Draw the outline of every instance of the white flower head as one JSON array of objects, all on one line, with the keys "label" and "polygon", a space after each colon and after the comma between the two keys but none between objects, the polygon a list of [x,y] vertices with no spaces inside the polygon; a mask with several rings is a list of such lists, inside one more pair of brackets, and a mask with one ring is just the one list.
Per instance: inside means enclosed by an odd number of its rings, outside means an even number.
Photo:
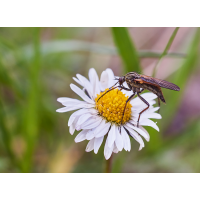
[{"label": "white flower head", "polygon": [[[90,140],[85,150],[88,152],[94,150],[94,153],[97,153],[103,141],[105,135],[106,139],[104,150],[104,155],[106,159],[109,159],[113,152],[117,153],[123,149],[130,152],[131,148],[130,137],[133,137],[139,144],[139,151],[144,147],[144,143],[142,137],[147,141],[149,141],[150,137],[147,131],[141,126],[150,126],[159,131],[158,125],[148,118],[161,119],[161,114],[155,113],[160,107],[152,107],[155,103],[156,95],[152,93],[145,93],[141,95],[150,105],[150,107],[140,117],[139,127],[137,127],[137,122],[139,114],[147,106],[138,97],[131,100],[127,105],[123,119],[123,123],[121,124],[122,115],[125,103],[129,96],[133,94],[131,91],[120,90],[116,89],[109,92],[105,95],[97,102],[98,99],[111,87],[117,82],[111,69],[107,69],[101,73],[100,81],[95,70],[93,68],[89,70],[89,80],[80,74],[76,74],[77,78],[72,78],[84,88],[82,89],[73,84],[69,84],[72,90],[84,100],[82,101],[75,99],[63,97],[56,99],[65,107],[55,110],[61,113],[76,110],[70,117],[68,123],[70,134],[74,134],[75,130],[79,131],[82,130],[75,138],[75,143],[85,140]],[[126,82],[123,86],[127,87]]]}]

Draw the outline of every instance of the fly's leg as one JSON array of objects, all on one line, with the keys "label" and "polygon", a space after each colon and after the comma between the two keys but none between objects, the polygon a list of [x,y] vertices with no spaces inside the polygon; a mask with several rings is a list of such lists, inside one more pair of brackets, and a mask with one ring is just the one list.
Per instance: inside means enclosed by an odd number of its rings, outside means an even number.
[{"label": "fly's leg", "polygon": [[158,114],[160,110],[160,100],[158,96],[158,105],[159,107]]},{"label": "fly's leg", "polygon": [[123,123],[123,119],[126,107],[127,103],[135,96],[135,91],[126,101],[125,105],[122,116],[121,123],[122,124]]},{"label": "fly's leg", "polygon": [[106,94],[112,90],[118,88],[116,87],[121,88],[120,90],[124,89],[125,90],[130,91],[132,90],[123,86],[117,86],[113,88],[112,87],[98,99],[97,102]]},{"label": "fly's leg", "polygon": [[139,113],[139,115],[137,123],[137,127],[139,127],[139,122],[141,114],[148,109],[150,105],[144,98],[139,95],[139,92],[137,92],[138,97],[147,105],[147,108],[146,108]]},{"label": "fly's leg", "polygon": [[120,90],[124,89],[125,90],[130,91],[132,90],[123,86],[118,86],[118,88],[122,88]]},{"label": "fly's leg", "polygon": [[131,91],[131,89],[129,88],[127,88],[122,85],[117,87],[120,88],[120,91],[123,89],[127,91]]},{"label": "fly's leg", "polygon": [[112,90],[118,87],[118,86],[115,87],[110,89],[100,97],[97,101],[97,102],[106,94]]}]

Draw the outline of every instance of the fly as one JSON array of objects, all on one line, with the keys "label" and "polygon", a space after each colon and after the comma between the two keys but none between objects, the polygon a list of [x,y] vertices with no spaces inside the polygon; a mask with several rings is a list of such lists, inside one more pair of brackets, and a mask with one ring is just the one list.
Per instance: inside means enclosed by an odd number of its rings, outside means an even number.
[{"label": "fly", "polygon": [[[148,90],[157,95],[158,99],[158,104],[160,108],[160,100],[164,103],[166,103],[165,99],[162,92],[161,87],[164,88],[172,90],[179,91],[180,89],[178,86],[172,83],[168,82],[164,80],[159,79],[144,75],[139,74],[135,72],[129,72],[124,76],[117,78],[118,82],[110,88],[109,89],[109,90],[100,97],[97,102],[99,101],[99,99],[112,90],[116,88],[120,88],[120,90],[124,89],[122,90],[132,91],[133,93],[127,100],[124,108],[122,117],[121,124],[122,124],[125,111],[127,103],[137,94],[137,95],[147,106],[146,108],[139,113],[139,115],[137,123],[137,127],[139,127],[139,122],[141,114],[149,108],[150,104],[141,96],[140,95],[145,89]],[[128,86],[128,88],[124,87],[122,83],[126,82]],[[118,84],[119,82],[119,86],[114,86]]]}]

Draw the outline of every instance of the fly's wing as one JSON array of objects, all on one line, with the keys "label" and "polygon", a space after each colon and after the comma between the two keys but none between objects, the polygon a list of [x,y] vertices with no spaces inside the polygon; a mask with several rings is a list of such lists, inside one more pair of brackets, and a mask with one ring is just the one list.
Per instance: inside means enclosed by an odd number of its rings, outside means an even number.
[{"label": "fly's wing", "polygon": [[178,86],[172,83],[168,82],[164,80],[159,79],[148,76],[141,75],[143,76],[139,77],[145,82],[148,83],[160,86],[160,87],[169,89],[177,91],[181,90],[180,89]]}]

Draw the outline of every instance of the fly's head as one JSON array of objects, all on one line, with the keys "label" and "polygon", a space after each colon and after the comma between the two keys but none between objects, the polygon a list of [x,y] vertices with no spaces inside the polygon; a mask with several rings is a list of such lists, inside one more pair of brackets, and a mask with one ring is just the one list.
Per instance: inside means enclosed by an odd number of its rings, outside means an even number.
[{"label": "fly's head", "polygon": [[115,84],[119,83],[120,86],[122,86],[125,81],[125,77],[123,75],[122,77],[116,78],[114,79],[119,81]]},{"label": "fly's head", "polygon": [[118,81],[119,79],[119,85],[122,86],[125,81],[125,77],[123,76],[121,77],[119,77]]}]

